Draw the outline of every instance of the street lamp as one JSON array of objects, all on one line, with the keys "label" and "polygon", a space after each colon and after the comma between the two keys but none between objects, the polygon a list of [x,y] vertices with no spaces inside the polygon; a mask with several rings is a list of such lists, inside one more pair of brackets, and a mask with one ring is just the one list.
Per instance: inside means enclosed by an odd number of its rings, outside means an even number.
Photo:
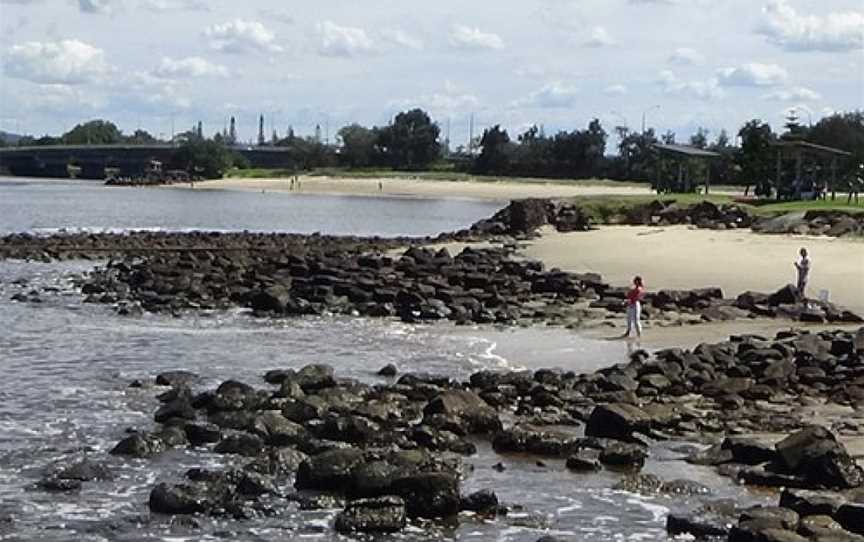
[{"label": "street lamp", "polygon": [[644,134],[646,130],[646,119],[647,113],[651,111],[656,109],[660,109],[661,105],[654,105],[643,111],[642,116],[642,133]]}]

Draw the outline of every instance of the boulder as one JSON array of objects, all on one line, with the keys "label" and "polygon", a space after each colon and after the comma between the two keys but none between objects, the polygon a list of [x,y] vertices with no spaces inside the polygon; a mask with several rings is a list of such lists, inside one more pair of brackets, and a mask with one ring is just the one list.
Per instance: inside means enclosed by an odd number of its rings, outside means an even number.
[{"label": "boulder", "polygon": [[406,507],[403,499],[395,496],[386,496],[377,498],[361,499],[349,502],[343,511],[338,514],[335,521],[335,529],[340,533],[346,534],[357,533],[388,533],[400,531],[406,525]]},{"label": "boulder", "polygon": [[585,430],[585,436],[608,438],[631,442],[642,442],[633,434],[637,432],[646,432],[649,428],[651,419],[643,410],[633,405],[622,403],[603,405],[595,407],[588,420]]},{"label": "boulder", "polygon": [[405,500],[408,517],[435,518],[443,518],[458,514],[461,503],[458,478],[451,474],[435,472],[417,474],[400,478],[394,481],[392,488],[394,492]]},{"label": "boulder", "polygon": [[621,442],[613,442],[604,447],[600,454],[599,460],[602,464],[606,465],[630,468],[641,469],[648,455],[647,452],[643,446],[636,444]]},{"label": "boulder", "polygon": [[466,433],[489,433],[499,431],[503,428],[496,410],[490,406],[476,393],[466,390],[448,390],[441,393],[430,401],[424,409],[424,415],[429,416],[439,414],[456,418],[462,421]]},{"label": "boulder", "polygon": [[307,489],[345,491],[352,482],[352,471],[364,461],[363,454],[359,449],[351,448],[329,450],[307,459],[300,464],[296,475],[295,488],[300,489]]},{"label": "boulder", "polygon": [[816,487],[849,489],[864,486],[864,471],[848,453],[843,445],[839,443],[831,432],[820,426],[810,426],[789,436],[776,444],[780,466],[787,471],[800,477]]},{"label": "boulder", "polygon": [[497,510],[499,503],[498,498],[494,491],[488,489],[480,490],[462,498],[461,505],[461,510],[482,513],[487,513]]}]

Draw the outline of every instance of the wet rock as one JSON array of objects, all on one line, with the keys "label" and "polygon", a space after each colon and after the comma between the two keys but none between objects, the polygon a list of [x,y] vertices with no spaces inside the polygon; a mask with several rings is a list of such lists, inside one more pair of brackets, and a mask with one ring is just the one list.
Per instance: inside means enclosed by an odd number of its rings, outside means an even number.
[{"label": "wet rock", "polygon": [[264,439],[267,444],[274,446],[284,446],[297,444],[307,438],[307,432],[304,427],[289,420],[279,411],[265,411],[258,415],[254,420],[251,427],[252,431],[259,436]]},{"label": "wet rock", "polygon": [[452,474],[431,472],[433,473],[422,473],[397,479],[393,484],[393,491],[405,500],[408,517],[435,518],[443,518],[458,514],[461,502],[458,478]]},{"label": "wet rock", "polygon": [[741,437],[727,437],[722,443],[721,448],[730,452],[732,456],[732,462],[747,465],[757,465],[769,462],[774,461],[777,455],[775,449],[767,444],[761,443],[753,439]]},{"label": "wet rock", "polygon": [[837,488],[855,488],[864,485],[864,470],[851,458],[843,445],[839,443],[831,432],[820,426],[812,426],[791,435],[775,445],[781,466],[789,472],[797,475],[816,487]]},{"label": "wet rock", "polygon": [[785,489],[781,494],[779,505],[784,508],[790,509],[802,516],[820,515],[835,516],[840,507],[844,504],[845,499],[838,494],[798,489]]},{"label": "wet rock", "polygon": [[590,457],[581,452],[568,457],[565,464],[568,469],[575,472],[597,472],[603,469],[602,468],[596,457]]},{"label": "wet rock", "polygon": [[493,447],[498,453],[511,452],[528,453],[551,457],[563,457],[574,451],[579,441],[579,437],[571,433],[541,429],[527,424],[522,424],[497,433],[492,440]]},{"label": "wet rock", "polygon": [[310,364],[302,368],[293,378],[305,392],[313,391],[336,386],[336,381],[334,377],[334,370],[332,366],[321,364]]},{"label": "wet rock", "polygon": [[387,364],[376,373],[380,376],[388,377],[395,377],[398,372],[397,367],[393,364]]},{"label": "wet rock", "polygon": [[650,418],[644,411],[633,405],[621,403],[597,406],[592,412],[585,427],[585,436],[608,438],[631,442],[641,442],[633,433],[646,431],[650,424]]},{"label": "wet rock", "polygon": [[502,425],[496,410],[488,405],[482,398],[473,392],[465,390],[448,390],[440,394],[429,402],[424,409],[424,415],[429,416],[439,414],[456,418],[463,424],[466,433],[489,433],[502,430]]},{"label": "wet rock", "polygon": [[194,446],[199,446],[205,444],[219,442],[222,438],[222,430],[216,424],[204,422],[196,422],[194,423],[189,423],[184,426],[184,430],[189,441]]},{"label": "wet rock", "polygon": [[79,491],[82,487],[82,481],[75,479],[64,479],[53,477],[49,477],[39,481],[37,485],[40,489],[51,492],[68,492]]},{"label": "wet rock", "polygon": [[99,462],[89,459],[83,459],[70,465],[62,467],[53,474],[53,477],[63,480],[77,480],[82,482],[100,480],[113,480],[113,475],[108,465],[103,462]]},{"label": "wet rock", "polygon": [[205,512],[213,505],[209,498],[199,485],[186,484],[172,485],[165,483],[160,483],[151,490],[149,501],[149,507],[152,512],[167,514],[193,514]]},{"label": "wet rock", "polygon": [[644,447],[636,444],[621,442],[613,442],[606,446],[600,453],[599,460],[602,464],[612,466],[628,468],[641,469],[648,455]]},{"label": "wet rock", "polygon": [[847,530],[853,533],[864,535],[864,502],[858,502],[856,503],[847,503],[841,506],[836,513],[835,519]]},{"label": "wet rock", "polygon": [[403,499],[393,496],[356,500],[348,503],[344,510],[337,515],[335,525],[337,531],[344,534],[348,534],[356,532],[371,533],[385,533],[396,532],[404,528],[406,521],[406,508]]},{"label": "wet rock", "polygon": [[188,371],[180,370],[162,372],[157,375],[155,381],[156,384],[161,386],[184,387],[191,385],[193,383],[199,378],[197,374]]},{"label": "wet rock", "polygon": [[486,513],[494,511],[499,507],[499,501],[497,496],[493,490],[484,489],[473,493],[467,496],[462,498],[461,506],[461,510],[482,513]]},{"label": "wet rock", "polygon": [[265,445],[263,440],[259,436],[244,432],[237,432],[226,435],[214,448],[214,452],[222,454],[237,454],[249,457],[254,457],[260,454]]},{"label": "wet rock", "polygon": [[295,484],[296,489],[310,489],[344,491],[348,488],[352,481],[352,472],[354,468],[364,462],[363,451],[353,448],[331,450],[309,458],[301,463],[298,469]]},{"label": "wet rock", "polygon": [[153,419],[158,423],[163,423],[173,418],[192,420],[196,418],[196,412],[191,403],[190,399],[186,397],[179,397],[162,405],[156,412]]},{"label": "wet rock", "polygon": [[758,506],[743,511],[739,519],[739,523],[752,522],[759,522],[761,528],[772,528],[789,530],[793,531],[797,530],[798,525],[800,518],[798,514],[792,510],[780,507]]},{"label": "wet rock", "polygon": [[727,537],[731,529],[732,525],[731,521],[727,518],[714,514],[706,513],[700,513],[689,516],[670,514],[667,518],[666,528],[668,534],[672,536],[685,535],[690,535],[694,537],[698,540],[705,539],[710,539],[713,537]]},{"label": "wet rock", "polygon": [[144,458],[153,456],[163,452],[169,448],[164,441],[155,434],[147,433],[134,433],[120,441],[110,452],[113,455],[123,455],[140,458]]}]

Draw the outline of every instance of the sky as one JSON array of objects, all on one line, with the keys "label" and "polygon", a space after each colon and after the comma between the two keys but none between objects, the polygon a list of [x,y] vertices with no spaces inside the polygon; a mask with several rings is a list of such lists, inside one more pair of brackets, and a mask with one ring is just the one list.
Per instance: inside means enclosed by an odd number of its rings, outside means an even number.
[{"label": "sky", "polygon": [[241,140],[256,138],[259,113],[265,115],[265,132],[284,134],[290,125],[300,135],[313,134],[317,124],[332,142],[339,127],[349,124],[384,125],[398,112],[418,106],[430,112],[454,147],[467,142],[472,115],[477,136],[484,127],[499,123],[514,136],[536,123],[547,133],[586,127],[591,118],[599,118],[610,133],[619,124],[639,131],[643,121],[659,133],[674,130],[680,142],[703,126],[713,140],[723,128],[733,135],[748,119],[759,118],[779,129],[789,108],[796,108],[804,124],[836,111],[864,110],[864,4],[859,0],[458,0],[320,0],[316,2],[289,0],[0,0],[0,130],[38,135],[62,133],[93,117],[113,120],[125,133],[141,128],[164,138],[202,121],[205,134],[223,130],[229,117],[235,116]]}]

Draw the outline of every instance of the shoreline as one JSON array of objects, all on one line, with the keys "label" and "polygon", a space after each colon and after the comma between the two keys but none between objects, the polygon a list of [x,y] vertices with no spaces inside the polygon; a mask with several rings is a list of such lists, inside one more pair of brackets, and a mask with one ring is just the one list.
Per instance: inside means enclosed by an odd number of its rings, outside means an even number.
[{"label": "shoreline", "polygon": [[[194,189],[217,190],[263,191],[296,194],[435,199],[466,199],[494,201],[505,203],[513,199],[534,198],[561,198],[591,195],[649,195],[653,193],[649,185],[638,187],[625,183],[620,186],[614,186],[608,181],[594,181],[590,180],[534,182],[506,181],[477,181],[417,179],[394,177],[351,178],[320,176],[299,176],[300,189],[291,190],[291,179],[269,178],[255,179],[229,178],[197,182]],[[172,188],[189,188],[181,183]]]}]

